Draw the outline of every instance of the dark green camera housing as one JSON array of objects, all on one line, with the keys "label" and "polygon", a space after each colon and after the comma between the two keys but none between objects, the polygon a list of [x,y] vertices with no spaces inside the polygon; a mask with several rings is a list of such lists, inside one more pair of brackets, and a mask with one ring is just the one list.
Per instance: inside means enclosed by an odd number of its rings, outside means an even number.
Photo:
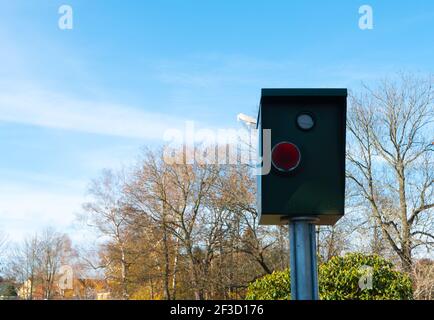
[{"label": "dark green camera housing", "polygon": [[[274,161],[268,174],[258,175],[257,201],[260,217],[259,224],[277,225],[287,223],[288,218],[307,217],[316,217],[318,224],[333,225],[344,215],[345,189],[345,153],[346,129],[347,89],[262,89],[257,126],[261,133],[263,129],[271,129],[271,148],[264,148],[262,134],[260,134],[259,149],[259,157],[268,157]],[[298,165],[287,171],[281,169],[278,165],[297,155],[296,148],[299,152],[299,162],[292,161]],[[289,142],[287,149],[291,153],[291,144],[296,146],[291,154],[285,155],[285,147],[270,155],[272,149],[281,142]]]}]

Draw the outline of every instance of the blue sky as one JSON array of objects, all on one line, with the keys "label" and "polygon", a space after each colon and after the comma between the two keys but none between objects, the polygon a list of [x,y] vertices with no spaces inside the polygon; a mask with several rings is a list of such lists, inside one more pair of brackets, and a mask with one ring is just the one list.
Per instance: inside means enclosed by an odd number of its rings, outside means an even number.
[{"label": "blue sky", "polygon": [[[96,177],[104,167],[115,168],[133,161],[142,146],[155,146],[161,143],[163,130],[170,127],[182,127],[185,120],[193,120],[201,126],[236,127],[236,115],[240,112],[255,115],[261,87],[347,87],[356,91],[362,80],[368,83],[399,71],[434,72],[434,4],[431,0],[397,1],[245,1],[183,1],[47,0],[0,0],[0,227],[14,241],[49,224],[81,238],[80,231],[73,226],[74,213],[79,212],[89,180]],[[72,5],[74,24],[73,30],[59,30],[58,25],[58,8],[63,4]],[[358,29],[359,7],[364,4],[372,5],[374,15],[374,30]]]}]

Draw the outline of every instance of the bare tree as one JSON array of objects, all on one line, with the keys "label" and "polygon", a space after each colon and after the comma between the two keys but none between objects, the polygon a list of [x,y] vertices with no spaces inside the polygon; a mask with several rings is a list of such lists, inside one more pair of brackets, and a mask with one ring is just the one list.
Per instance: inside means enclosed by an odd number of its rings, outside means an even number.
[{"label": "bare tree", "polygon": [[414,291],[413,295],[414,299],[421,300],[434,300],[434,261],[427,259],[422,259],[415,262],[413,271],[414,287]]},{"label": "bare tree", "polygon": [[3,234],[0,230],[0,275],[2,272],[2,265],[4,261],[2,260],[4,259],[6,255],[7,245],[7,236],[4,232]]},{"label": "bare tree", "polygon": [[[156,224],[161,231],[164,257],[164,279],[165,297],[170,298],[169,286],[170,264],[168,242],[176,238],[176,242],[184,250],[190,264],[192,286],[194,290],[196,299],[205,299],[205,285],[210,263],[214,256],[214,251],[221,236],[224,210],[220,210],[211,205],[213,200],[213,188],[219,176],[220,170],[217,166],[210,166],[194,164],[184,164],[169,165],[164,162],[161,153],[147,152],[139,169],[136,173],[136,178],[130,186],[129,193],[132,205],[139,216]],[[178,266],[174,265],[172,270],[176,270]],[[174,263],[178,261],[174,258]],[[177,273],[173,273],[174,278]]]},{"label": "bare tree", "polygon": [[[128,188],[128,195],[135,214],[133,218],[137,224],[149,232],[149,229],[156,230],[161,236],[159,243],[162,246],[156,246],[156,248],[163,257],[162,265],[163,275],[164,298],[170,300],[176,293],[177,252],[175,250],[175,255],[172,278],[172,294],[170,289],[171,265],[169,244],[172,240],[171,237],[179,234],[178,230],[173,231],[175,227],[172,224],[174,214],[177,208],[172,207],[172,202],[179,201],[180,197],[175,188],[171,186],[173,182],[170,172],[170,167],[166,165],[159,155],[146,150],[144,157],[141,161]],[[178,244],[181,238],[177,236]]]},{"label": "bare tree", "polygon": [[17,283],[22,284],[20,295],[23,298],[31,300],[33,299],[34,288],[37,280],[38,270],[38,258],[40,255],[40,248],[38,235],[33,235],[35,236],[25,238],[22,244],[15,246],[9,259],[8,266],[8,277],[15,279]]},{"label": "bare tree", "polygon": [[269,262],[267,258],[267,253],[277,242],[276,238],[272,236],[276,229],[275,227],[260,226],[255,197],[256,189],[255,177],[250,174],[248,166],[237,166],[230,170],[227,178],[221,186],[225,201],[224,205],[228,207],[230,211],[234,213],[235,224],[232,232],[235,232],[237,242],[236,249],[250,256],[262,269],[264,273],[272,273],[273,267]]},{"label": "bare tree", "polygon": [[434,243],[433,229],[434,225],[432,214],[434,205],[433,192],[433,175],[432,138],[431,134],[434,114],[433,100],[434,94],[432,78],[424,79],[401,74],[399,81],[384,80],[376,90],[365,86],[365,92],[359,95],[352,95],[348,123],[349,137],[347,176],[352,187],[356,188],[367,203],[366,211],[372,213],[376,226],[382,231],[382,236],[400,260],[403,269],[410,273],[412,269],[412,259],[415,250],[420,247],[431,248]]},{"label": "bare tree", "polygon": [[348,247],[348,233],[345,229],[345,223],[339,221],[336,225],[332,226],[321,226],[317,227],[317,239],[318,247],[317,249],[319,257],[320,262],[326,262],[335,256],[338,256],[344,252]]},{"label": "bare tree", "polygon": [[[35,235],[25,238],[22,243],[15,246],[8,261],[8,271],[7,276],[21,285],[20,292],[21,297],[31,300],[35,298],[40,299],[50,299],[54,297],[58,289],[56,285],[59,274],[60,265],[67,262],[65,258],[67,256],[69,248],[69,240],[67,236],[56,232],[51,228],[47,228],[40,234],[36,233]],[[38,293],[34,292],[38,287]]]},{"label": "bare tree", "polygon": [[50,299],[54,296],[56,287],[56,282],[59,275],[59,270],[62,264],[66,262],[64,258],[67,254],[67,251],[70,250],[69,246],[70,242],[68,237],[66,235],[55,232],[52,228],[46,228],[40,237],[38,246],[39,248],[38,252],[39,254],[37,261],[38,265],[38,275],[40,278],[42,289],[44,299]]},{"label": "bare tree", "polygon": [[190,278],[188,283],[196,299],[228,297],[227,293],[245,287],[247,282],[252,280],[258,276],[257,266],[263,273],[271,273],[275,266],[270,260],[276,260],[281,266],[285,265],[281,255],[273,253],[283,246],[276,244],[275,235],[279,228],[258,226],[254,192],[255,185],[254,180],[247,167],[206,165],[181,163],[177,164],[166,164],[160,152],[147,152],[130,179],[125,190],[127,202],[130,207],[131,217],[130,225],[141,228],[144,234],[153,234],[156,241],[152,252],[147,251],[148,256],[156,257],[155,263],[161,270],[164,298],[169,299],[175,297],[178,280],[186,276]]},{"label": "bare tree", "polygon": [[[128,252],[128,239],[130,235],[130,230],[128,227],[128,209],[125,204],[123,191],[125,183],[123,171],[116,174],[109,170],[105,170],[100,179],[94,180],[89,189],[89,193],[92,197],[92,201],[87,202],[83,206],[85,213],[79,217],[83,221],[89,226],[98,232],[107,242],[103,245],[106,252],[112,252],[109,259],[103,259],[104,267],[109,268],[116,268],[120,267],[120,279],[112,279],[120,282],[122,298],[127,299],[129,295],[128,288],[128,269],[131,262],[127,260]],[[104,256],[108,258],[109,254]]]}]

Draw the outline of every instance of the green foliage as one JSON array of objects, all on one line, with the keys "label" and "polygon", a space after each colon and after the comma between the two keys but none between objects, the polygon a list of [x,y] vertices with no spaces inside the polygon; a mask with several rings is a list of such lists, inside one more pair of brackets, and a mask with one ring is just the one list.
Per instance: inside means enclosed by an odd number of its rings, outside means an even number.
[{"label": "green foliage", "polygon": [[[319,284],[320,296],[322,300],[383,300],[412,299],[412,287],[410,279],[406,274],[395,270],[393,264],[385,259],[375,255],[366,255],[359,253],[353,253],[340,257],[335,257],[319,267]],[[276,271],[257,280],[250,284],[247,291],[246,299],[251,300],[281,300],[290,299],[290,274],[288,270],[283,271]],[[372,274],[372,288],[369,281],[363,281]]]},{"label": "green foliage", "polygon": [[[327,300],[391,300],[412,299],[412,286],[410,278],[404,273],[394,270],[393,264],[389,261],[376,255],[366,255],[359,253],[352,253],[342,257],[334,257],[320,267],[319,272],[319,279],[320,295],[322,299]],[[365,279],[372,275],[372,286],[368,286],[369,282]]]},{"label": "green foliage", "polygon": [[0,297],[16,297],[17,295],[14,285],[10,283],[6,283],[0,283]]},{"label": "green foliage", "polygon": [[284,271],[276,271],[263,277],[256,280],[249,285],[246,297],[247,300],[290,300],[290,274],[288,269]]}]

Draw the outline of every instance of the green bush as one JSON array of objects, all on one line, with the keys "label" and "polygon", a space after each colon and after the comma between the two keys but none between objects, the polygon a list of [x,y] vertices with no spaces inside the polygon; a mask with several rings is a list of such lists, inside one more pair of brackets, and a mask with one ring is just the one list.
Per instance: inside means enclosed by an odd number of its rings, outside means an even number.
[{"label": "green bush", "polygon": [[[412,288],[410,278],[405,274],[398,271],[394,270],[393,264],[385,259],[375,255],[366,255],[358,253],[353,253],[340,257],[335,257],[319,267],[319,286],[320,296],[322,300],[379,300],[412,299]],[[290,299],[290,274],[288,269],[284,271],[276,271],[271,274],[258,279],[250,284],[247,291],[246,299],[251,300],[281,300]],[[371,283],[363,281],[364,277],[369,276],[369,272],[372,276],[372,288],[369,287]],[[365,285],[365,289],[361,289],[361,285]]]},{"label": "green bush", "polygon": [[285,271],[276,271],[271,274],[266,275],[258,279],[250,284],[247,291],[246,300],[290,300],[290,277],[289,270]]},{"label": "green bush", "polygon": [[[5,283],[0,283],[0,301],[2,297],[16,297],[17,295],[14,285],[10,283],[4,282]],[[1,281],[1,277],[0,279]]]},{"label": "green bush", "polygon": [[[395,270],[393,264],[389,261],[376,255],[366,255],[358,253],[352,253],[342,257],[334,257],[324,264],[319,269],[319,279],[320,295],[322,299],[327,300],[393,300],[412,299],[412,286],[410,278],[404,273]],[[362,280],[368,276],[370,274],[372,281],[369,287],[367,281]],[[360,288],[359,282],[365,286],[365,290]]]}]

